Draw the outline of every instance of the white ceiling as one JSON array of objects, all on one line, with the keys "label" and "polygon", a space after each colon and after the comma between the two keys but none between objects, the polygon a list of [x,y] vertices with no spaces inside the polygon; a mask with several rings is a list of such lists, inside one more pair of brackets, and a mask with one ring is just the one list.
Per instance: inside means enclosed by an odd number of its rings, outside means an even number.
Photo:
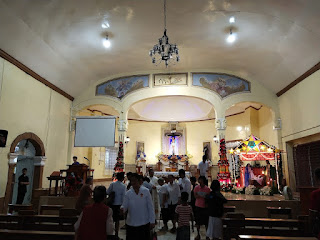
[{"label": "white ceiling", "polygon": [[[153,121],[165,121],[163,122],[176,121],[180,122],[191,121],[206,120],[215,118],[215,112],[213,106],[205,100],[197,98],[184,96],[168,96],[166,97],[158,97],[146,99],[136,103],[131,106],[128,113],[128,119],[134,120]],[[244,112],[247,108],[252,107],[259,109],[263,106],[259,103],[247,102],[241,102],[229,108],[226,112],[226,117]],[[119,113],[111,107],[106,105],[93,105],[88,108],[89,112],[85,110],[84,115],[91,115],[92,112],[98,114],[119,116]]]},{"label": "white ceiling", "polygon": [[[0,0],[0,48],[5,51],[54,84],[75,97],[92,83],[114,74],[124,74],[136,71],[167,70],[162,66],[152,66],[148,52],[163,34],[163,22],[162,1],[158,0],[45,0]],[[275,93],[282,89],[307,70],[319,62],[320,23],[320,0],[272,0],[264,1],[242,0],[168,0],[167,4],[168,14],[167,23],[170,42],[177,43],[180,50],[181,62],[168,71],[211,69],[215,71],[228,71],[245,78],[254,79],[260,82]],[[236,16],[235,31],[239,38],[233,45],[227,44],[225,40],[229,25],[228,18],[232,15]],[[107,30],[113,45],[109,50],[102,47],[102,39],[106,31],[101,28],[101,22],[105,16],[112,26]]]}]

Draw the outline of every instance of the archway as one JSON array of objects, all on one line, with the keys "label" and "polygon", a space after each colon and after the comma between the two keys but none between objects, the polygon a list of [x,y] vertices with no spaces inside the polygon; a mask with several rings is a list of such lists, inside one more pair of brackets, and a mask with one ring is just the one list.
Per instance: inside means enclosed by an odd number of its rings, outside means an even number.
[{"label": "archway", "polygon": [[42,187],[43,170],[45,157],[45,150],[44,145],[41,139],[35,134],[30,132],[26,132],[16,137],[12,143],[10,147],[9,160],[8,177],[5,195],[4,203],[3,207],[2,212],[6,212],[8,205],[12,200],[15,174],[15,170],[17,163],[18,158],[20,153],[19,150],[19,142],[21,145],[22,141],[25,148],[29,141],[33,149],[32,157],[34,166],[33,173],[32,189],[37,189]]}]

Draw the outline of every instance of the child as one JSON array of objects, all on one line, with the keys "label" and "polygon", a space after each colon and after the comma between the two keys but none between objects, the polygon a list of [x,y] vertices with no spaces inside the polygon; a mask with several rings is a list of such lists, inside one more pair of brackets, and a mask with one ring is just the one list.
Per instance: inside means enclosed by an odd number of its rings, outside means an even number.
[{"label": "child", "polygon": [[182,192],[181,195],[181,204],[176,207],[175,211],[178,216],[177,215],[178,222],[178,226],[177,231],[176,240],[189,240],[190,238],[190,221],[193,221],[193,215],[191,206],[189,206],[187,202],[188,200],[189,194],[186,192]]},{"label": "child", "polygon": [[212,191],[210,193],[206,198],[206,200],[208,204],[209,220],[207,232],[206,234],[207,238],[211,238],[215,240],[218,239],[222,239],[223,226],[221,218],[223,215],[224,208],[223,206],[227,201],[224,196],[220,193],[220,184],[218,180],[213,180],[210,187]]},{"label": "child", "polygon": [[159,200],[161,209],[162,221],[163,219],[164,227],[160,230],[167,231],[168,229],[168,224],[167,226],[169,216],[168,209],[168,204],[167,199],[168,201],[168,195],[167,184],[164,183],[164,179],[160,178],[159,177],[158,182],[159,186],[158,187]]}]

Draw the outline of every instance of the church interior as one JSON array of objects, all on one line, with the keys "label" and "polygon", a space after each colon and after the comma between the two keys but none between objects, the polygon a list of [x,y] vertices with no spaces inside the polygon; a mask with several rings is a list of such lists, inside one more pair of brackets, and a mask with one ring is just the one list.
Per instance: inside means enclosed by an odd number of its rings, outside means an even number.
[{"label": "church interior", "polygon": [[[320,59],[319,50],[320,34],[320,2],[315,0],[270,1],[228,0],[206,0],[202,1],[182,0],[116,0],[104,1],[68,0],[42,1],[0,0],[0,239],[75,239],[73,225],[78,218],[77,214],[70,216],[80,193],[80,189],[88,177],[93,177],[93,186],[109,186],[120,172],[149,176],[150,168],[155,176],[168,182],[169,174],[178,180],[180,168],[186,171],[186,178],[202,176],[199,164],[204,160],[208,165],[206,176],[208,184],[218,179],[224,197],[228,200],[223,218],[223,239],[317,239],[309,228],[311,193],[319,188],[320,181],[313,172],[320,167],[320,104]],[[175,234],[159,231],[163,223],[159,218],[155,230],[158,239],[176,239]],[[120,228],[119,237],[126,239],[126,230]],[[61,209],[66,209],[67,215],[61,218]],[[191,239],[197,239],[196,232],[191,231]],[[201,229],[201,238],[205,239],[206,231]],[[24,181],[29,183],[22,189],[20,185]],[[20,176],[29,177],[22,181]]]}]

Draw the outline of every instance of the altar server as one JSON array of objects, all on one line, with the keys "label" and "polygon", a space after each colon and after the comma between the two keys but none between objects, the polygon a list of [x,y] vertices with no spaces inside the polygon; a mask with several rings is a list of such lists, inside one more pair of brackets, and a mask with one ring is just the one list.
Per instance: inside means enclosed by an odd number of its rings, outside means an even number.
[{"label": "altar server", "polygon": [[154,206],[155,214],[156,219],[160,219],[160,210],[159,197],[157,191],[158,182],[158,178],[154,176],[154,170],[152,169],[150,169],[149,172],[150,186],[151,184],[152,189],[151,193],[153,205]]}]

